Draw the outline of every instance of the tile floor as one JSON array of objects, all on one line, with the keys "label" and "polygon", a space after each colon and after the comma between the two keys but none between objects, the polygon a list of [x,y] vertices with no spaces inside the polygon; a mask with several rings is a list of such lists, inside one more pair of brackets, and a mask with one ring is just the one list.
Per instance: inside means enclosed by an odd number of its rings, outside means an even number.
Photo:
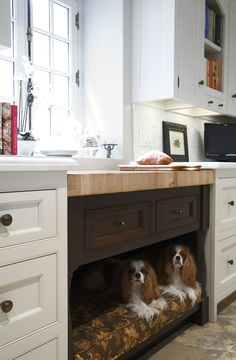
[{"label": "tile floor", "polygon": [[181,335],[171,342],[157,353],[150,357],[149,360],[236,360],[236,292],[233,295],[222,303],[219,309],[218,320],[216,323],[208,323],[202,327],[200,326],[194,325],[188,329]]}]

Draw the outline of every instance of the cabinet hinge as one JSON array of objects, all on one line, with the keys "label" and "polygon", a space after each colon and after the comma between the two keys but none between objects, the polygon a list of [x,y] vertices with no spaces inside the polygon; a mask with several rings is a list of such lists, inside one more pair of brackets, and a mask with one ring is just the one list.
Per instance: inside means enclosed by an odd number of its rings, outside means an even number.
[{"label": "cabinet hinge", "polygon": [[27,34],[27,41],[30,42],[32,41],[32,37],[33,35],[31,27],[27,27],[26,36]]},{"label": "cabinet hinge", "polygon": [[180,79],[178,75],[177,84],[178,89],[180,86]]},{"label": "cabinet hinge", "polygon": [[78,69],[77,72],[75,74],[75,82],[78,87],[80,86],[80,72]]},{"label": "cabinet hinge", "polygon": [[78,30],[79,30],[80,22],[80,18],[79,13],[78,11],[75,15],[75,25],[77,29]]}]

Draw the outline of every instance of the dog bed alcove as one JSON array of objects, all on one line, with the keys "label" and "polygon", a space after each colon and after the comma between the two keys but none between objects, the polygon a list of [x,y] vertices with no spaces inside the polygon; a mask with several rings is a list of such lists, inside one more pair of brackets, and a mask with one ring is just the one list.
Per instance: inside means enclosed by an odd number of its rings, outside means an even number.
[{"label": "dog bed alcove", "polygon": [[[205,293],[206,277],[206,269],[204,251],[206,234],[209,224],[209,185],[177,188],[100,195],[71,197],[68,202],[69,218],[69,284],[72,284],[69,298],[70,308],[69,335],[69,360],[88,360],[137,359],[143,354],[175,333],[183,325],[190,322],[194,322],[202,325],[208,321],[208,298]],[[98,298],[85,293],[72,281],[73,275],[80,266],[113,256],[123,256],[134,253],[139,251],[140,259],[149,247],[153,262],[157,253],[173,241],[180,241],[190,247],[194,255],[197,267],[197,278],[202,288],[202,293],[196,305],[192,308],[190,300],[181,305],[176,299],[168,297],[168,308],[148,322],[139,318],[129,309],[108,299]]]}]

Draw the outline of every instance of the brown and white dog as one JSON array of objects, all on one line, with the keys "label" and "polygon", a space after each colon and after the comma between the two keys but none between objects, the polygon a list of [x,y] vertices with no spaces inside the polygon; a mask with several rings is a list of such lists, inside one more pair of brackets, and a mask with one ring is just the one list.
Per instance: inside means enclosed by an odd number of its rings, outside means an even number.
[{"label": "brown and white dog", "polygon": [[193,256],[190,251],[189,248],[183,245],[172,245],[167,248],[161,255],[157,264],[157,276],[159,285],[159,289],[162,294],[169,294],[179,298],[180,302],[184,302],[188,295],[192,303],[193,307],[197,299],[197,295],[200,291],[200,286],[196,280],[196,265]]},{"label": "brown and white dog", "polygon": [[121,262],[114,277],[113,291],[133,311],[140,317],[148,320],[152,319],[155,314],[157,314],[167,306],[166,301],[161,296],[158,291],[156,275],[154,269],[147,261],[141,260],[126,260],[128,261]]}]

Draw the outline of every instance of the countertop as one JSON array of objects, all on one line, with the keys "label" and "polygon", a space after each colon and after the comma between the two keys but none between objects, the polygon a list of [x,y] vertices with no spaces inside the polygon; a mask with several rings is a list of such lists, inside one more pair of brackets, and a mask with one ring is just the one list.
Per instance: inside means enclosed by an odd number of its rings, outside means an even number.
[{"label": "countertop", "polygon": [[0,155],[0,171],[5,171],[3,172],[12,171],[58,171],[63,170],[61,171],[78,170],[78,163],[74,160],[72,158],[62,157],[30,156],[12,156]]},{"label": "countertop", "polygon": [[151,171],[121,171],[117,170],[109,171],[104,170],[102,171],[76,171],[68,172],[67,178],[68,182],[68,196],[71,197],[76,196],[93,195],[113,193],[135,191],[149,190],[167,188],[213,184],[215,180],[215,175],[214,170],[210,169],[193,170],[171,171],[167,170]]}]

